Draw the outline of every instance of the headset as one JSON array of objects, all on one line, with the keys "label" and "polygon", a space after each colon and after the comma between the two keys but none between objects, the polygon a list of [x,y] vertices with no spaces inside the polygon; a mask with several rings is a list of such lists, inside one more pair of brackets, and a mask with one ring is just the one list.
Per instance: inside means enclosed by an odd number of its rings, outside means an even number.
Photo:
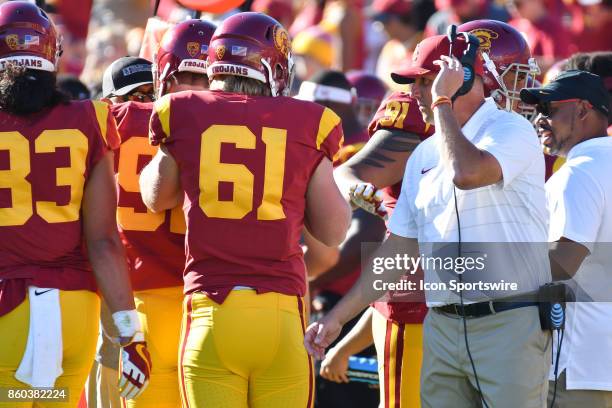
[{"label": "headset", "polygon": [[451,99],[453,101],[458,97],[467,94],[472,88],[475,78],[475,71],[474,67],[480,42],[477,37],[471,34],[463,32],[457,33],[457,26],[453,24],[448,27],[447,32],[447,37],[449,41],[449,57],[452,57],[452,53],[453,45],[459,36],[463,37],[467,45],[468,46],[459,60],[463,66],[464,76],[463,84]]}]

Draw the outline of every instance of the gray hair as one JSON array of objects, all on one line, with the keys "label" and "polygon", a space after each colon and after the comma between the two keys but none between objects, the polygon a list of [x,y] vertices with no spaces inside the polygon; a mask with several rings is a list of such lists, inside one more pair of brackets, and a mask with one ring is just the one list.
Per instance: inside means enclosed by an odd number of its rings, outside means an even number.
[{"label": "gray hair", "polygon": [[210,83],[209,89],[242,94],[253,96],[271,96],[271,91],[268,85],[258,80],[251,78],[232,75],[218,75]]}]

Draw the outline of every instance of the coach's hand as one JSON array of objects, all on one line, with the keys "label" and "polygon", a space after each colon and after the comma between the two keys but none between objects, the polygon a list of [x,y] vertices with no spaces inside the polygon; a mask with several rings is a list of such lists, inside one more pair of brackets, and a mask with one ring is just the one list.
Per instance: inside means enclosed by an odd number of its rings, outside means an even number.
[{"label": "coach's hand", "polygon": [[323,360],[325,356],[325,349],[339,336],[342,326],[334,317],[331,312],[319,320],[308,327],[304,337],[304,344],[306,349],[309,354],[320,360]]},{"label": "coach's hand", "polygon": [[432,85],[432,101],[435,101],[438,97],[443,96],[452,97],[459,90],[463,83],[464,75],[463,66],[457,58],[442,55],[440,60],[434,61],[434,64],[440,66],[440,70],[435,79]]},{"label": "coach's hand", "polygon": [[350,191],[349,193],[352,203],[368,212],[372,214],[377,215],[387,221],[388,219],[388,214],[383,202],[382,195],[382,191],[377,189],[375,186],[369,183],[359,183],[361,184],[356,184],[350,187]]},{"label": "coach's hand", "polygon": [[131,342],[121,346],[119,365],[119,380],[118,384],[120,396],[126,399],[135,399],[144,391],[148,384],[152,365],[151,358],[147,348],[143,333],[139,332],[134,335]]},{"label": "coach's hand", "polygon": [[321,364],[320,373],[321,377],[337,383],[348,383],[349,381],[347,375],[349,358],[350,356],[344,353],[343,353],[337,346],[329,350]]}]

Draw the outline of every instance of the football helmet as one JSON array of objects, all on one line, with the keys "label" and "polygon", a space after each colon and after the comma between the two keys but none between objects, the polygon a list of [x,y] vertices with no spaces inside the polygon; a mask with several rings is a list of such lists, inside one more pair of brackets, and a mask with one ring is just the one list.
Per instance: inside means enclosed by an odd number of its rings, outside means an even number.
[{"label": "football helmet", "polygon": [[387,93],[388,89],[384,82],[376,76],[362,71],[353,71],[346,74],[347,79],[356,92],[357,96],[356,110],[359,120],[362,125],[367,127]]},{"label": "football helmet", "polygon": [[154,80],[158,96],[165,94],[165,81],[178,72],[192,72],[206,75],[206,62],[210,42],[216,27],[213,23],[198,19],[191,19],[182,22],[169,29],[163,36],[158,49],[154,58],[154,64],[153,68]]},{"label": "football helmet", "polygon": [[55,25],[44,11],[32,3],[24,1],[11,1],[0,4],[0,71],[5,69],[6,62],[12,62],[28,68],[52,72],[56,72],[61,51],[61,43]]},{"label": "football helmet", "polygon": [[210,79],[219,75],[230,75],[241,76],[255,79],[269,86],[272,96],[288,95],[293,75],[293,61],[291,53],[291,43],[288,33],[283,26],[274,19],[262,13],[245,12],[232,15],[223,21],[216,30],[210,44],[211,51],[208,56],[208,75]]},{"label": "football helmet", "polygon": [[483,79],[486,93],[494,98],[500,108],[509,111],[513,110],[527,117],[527,112],[523,111],[524,105],[520,103],[520,90],[527,86],[528,82],[533,81],[540,71],[536,61],[532,56],[528,45],[523,36],[513,27],[503,22],[492,20],[476,20],[462,24],[458,27],[458,31],[467,32],[476,36],[480,41],[479,51],[484,61],[484,74]]}]

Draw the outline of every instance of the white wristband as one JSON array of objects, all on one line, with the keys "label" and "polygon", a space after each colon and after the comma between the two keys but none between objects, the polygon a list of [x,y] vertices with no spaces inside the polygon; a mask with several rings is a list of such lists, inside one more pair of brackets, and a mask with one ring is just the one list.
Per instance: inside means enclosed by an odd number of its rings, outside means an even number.
[{"label": "white wristband", "polygon": [[142,331],[141,324],[138,314],[136,310],[127,310],[125,311],[119,311],[112,314],[113,321],[119,333],[119,336],[122,337],[132,338],[136,333]]}]

